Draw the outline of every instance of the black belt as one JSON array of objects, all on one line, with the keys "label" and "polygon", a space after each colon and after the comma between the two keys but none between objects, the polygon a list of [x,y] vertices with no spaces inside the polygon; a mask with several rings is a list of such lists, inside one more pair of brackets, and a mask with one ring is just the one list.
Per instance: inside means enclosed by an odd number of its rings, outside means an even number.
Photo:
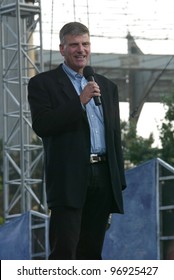
[{"label": "black belt", "polygon": [[90,163],[93,164],[93,163],[106,162],[107,160],[107,158],[105,154],[101,155],[95,154],[91,154],[90,157]]}]

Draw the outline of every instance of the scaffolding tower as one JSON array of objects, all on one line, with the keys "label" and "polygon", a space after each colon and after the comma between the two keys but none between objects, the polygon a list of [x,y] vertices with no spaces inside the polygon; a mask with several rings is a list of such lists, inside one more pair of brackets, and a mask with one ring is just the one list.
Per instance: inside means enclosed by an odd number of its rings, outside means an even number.
[{"label": "scaffolding tower", "polygon": [[[46,231],[47,225],[47,208],[44,188],[43,171],[43,150],[41,140],[33,133],[31,125],[31,119],[27,96],[27,85],[30,77],[43,70],[42,53],[42,36],[41,9],[40,0],[0,0],[0,7],[1,31],[1,71],[3,103],[3,164],[4,162],[3,175],[4,205],[4,215],[5,221],[31,210],[37,213],[34,219],[34,228],[39,230],[42,226]],[[44,244],[40,245],[40,251],[33,251],[32,257],[40,257],[45,254],[45,247],[46,241],[44,238]],[[34,39],[34,31],[37,31],[38,36],[37,45]],[[35,235],[38,243],[40,243],[39,236]],[[37,223],[38,212],[41,214]],[[32,235],[31,243],[36,238]],[[43,223],[39,220],[42,219]]]}]

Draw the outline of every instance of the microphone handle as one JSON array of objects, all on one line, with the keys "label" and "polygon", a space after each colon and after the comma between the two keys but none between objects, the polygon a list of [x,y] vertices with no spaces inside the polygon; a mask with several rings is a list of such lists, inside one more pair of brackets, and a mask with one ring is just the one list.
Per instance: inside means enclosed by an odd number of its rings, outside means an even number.
[{"label": "microphone handle", "polygon": [[93,97],[95,105],[97,106],[101,105],[101,98],[99,96],[95,96]]},{"label": "microphone handle", "polygon": [[[95,105],[97,106],[101,105],[101,100],[100,96],[95,96],[93,97]],[[93,76],[89,76],[88,79],[88,81],[95,81],[94,77]]]}]

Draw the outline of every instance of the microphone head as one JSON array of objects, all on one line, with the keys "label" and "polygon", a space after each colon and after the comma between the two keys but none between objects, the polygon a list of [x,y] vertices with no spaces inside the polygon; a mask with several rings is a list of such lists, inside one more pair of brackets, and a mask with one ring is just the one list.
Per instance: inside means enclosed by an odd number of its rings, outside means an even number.
[{"label": "microphone head", "polygon": [[90,66],[85,66],[85,68],[83,70],[83,76],[86,77],[84,78],[88,80],[89,77],[94,76],[94,71],[92,67]]},{"label": "microphone head", "polygon": [[[84,67],[83,71],[83,75],[88,82],[92,81],[96,81],[94,79],[94,71],[92,67],[91,66],[87,66],[85,67]],[[94,96],[93,98],[96,106],[97,106],[101,105],[101,101],[100,96]]]}]

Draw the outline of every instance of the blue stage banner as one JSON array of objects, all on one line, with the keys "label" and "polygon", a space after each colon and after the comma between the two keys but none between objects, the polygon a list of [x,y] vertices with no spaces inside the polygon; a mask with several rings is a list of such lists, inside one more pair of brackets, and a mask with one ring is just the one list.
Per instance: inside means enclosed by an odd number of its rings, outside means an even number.
[{"label": "blue stage banner", "polygon": [[157,239],[157,210],[156,171],[156,158],[140,165],[127,171],[126,174],[127,188],[123,192],[124,197],[125,213],[124,215],[120,214],[113,214],[112,216],[111,225],[106,235],[103,253],[103,259],[108,260],[157,260],[157,246],[158,248]]},{"label": "blue stage banner", "polygon": [[7,221],[4,225],[0,226],[0,259],[3,260],[29,260],[30,258],[29,229],[29,212],[23,214],[18,217],[10,219],[8,223]]}]

